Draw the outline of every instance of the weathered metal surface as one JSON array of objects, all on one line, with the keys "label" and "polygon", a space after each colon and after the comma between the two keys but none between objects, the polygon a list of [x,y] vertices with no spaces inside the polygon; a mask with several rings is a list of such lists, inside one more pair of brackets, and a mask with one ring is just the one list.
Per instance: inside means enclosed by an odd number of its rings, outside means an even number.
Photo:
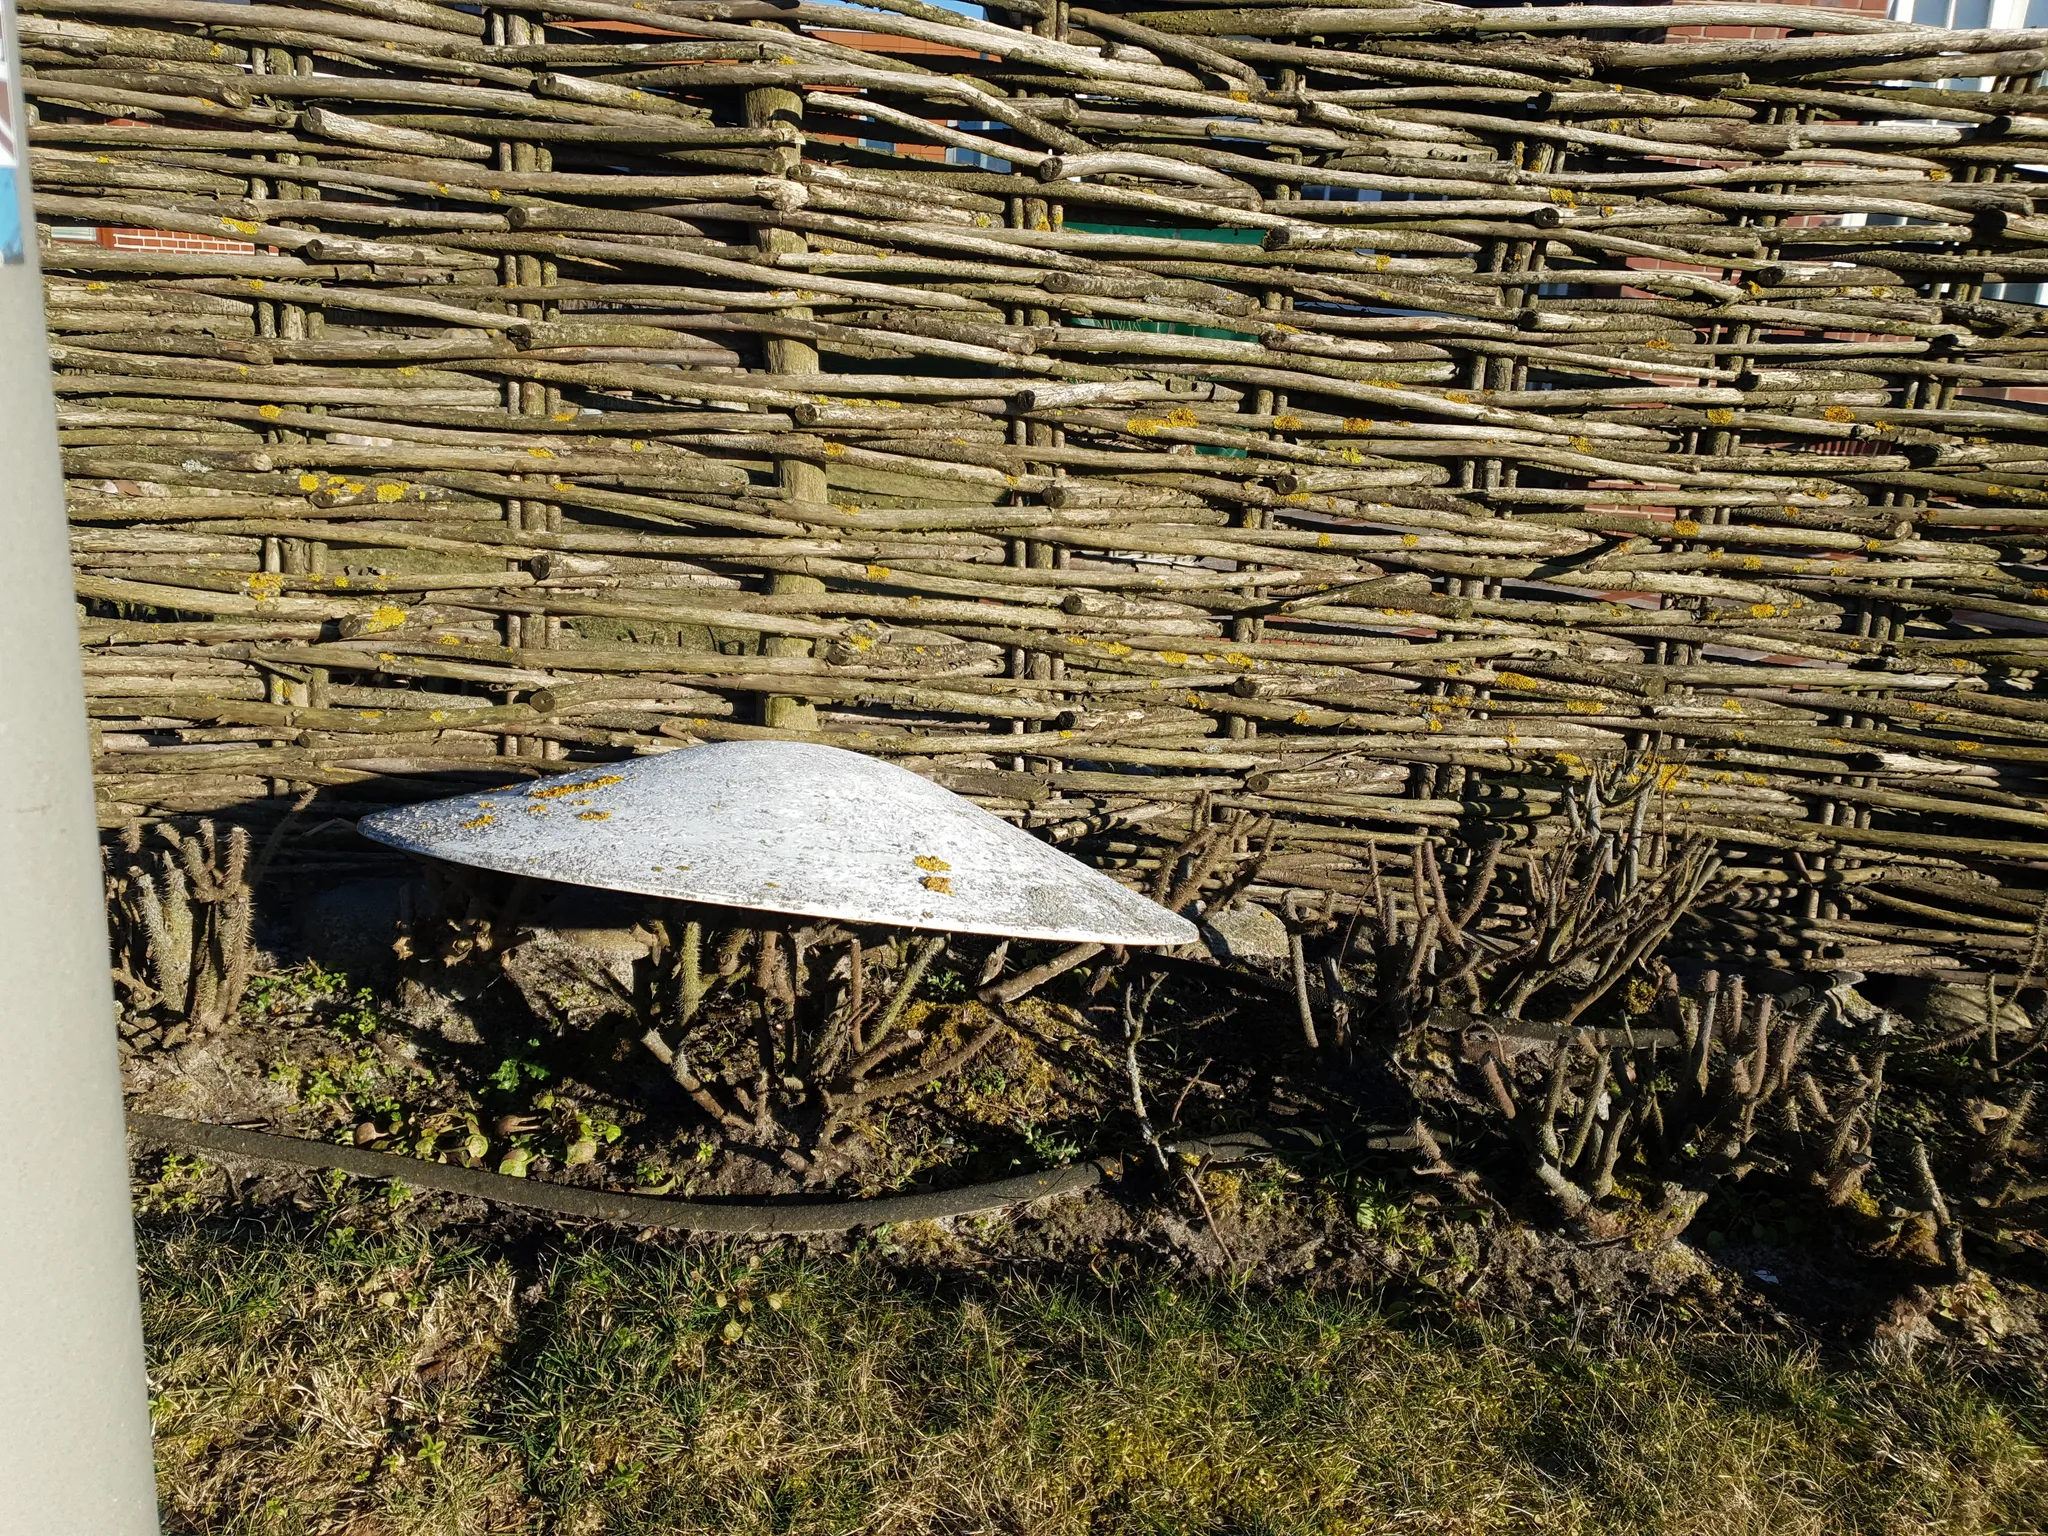
[{"label": "weathered metal surface", "polygon": [[1194,940],[1194,925],[953,793],[893,764],[836,748],[787,741],[714,744],[373,815],[358,823],[365,835],[431,857],[550,880],[717,905],[906,927],[1074,942],[1169,946]]}]

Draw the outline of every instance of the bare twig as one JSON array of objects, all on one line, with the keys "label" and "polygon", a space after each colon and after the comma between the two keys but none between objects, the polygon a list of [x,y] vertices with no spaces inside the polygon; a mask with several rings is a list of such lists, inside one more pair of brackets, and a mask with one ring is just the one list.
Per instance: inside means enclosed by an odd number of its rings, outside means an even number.
[{"label": "bare twig", "polygon": [[1948,1204],[1934,1175],[1925,1144],[1916,1138],[1911,1145],[1912,1164],[1921,1192],[1933,1217],[1944,1257],[1952,1277],[1959,1280],[1969,1274],[1960,1227],[1955,1223]]},{"label": "bare twig", "polygon": [[1072,946],[1040,965],[982,989],[978,995],[983,1002],[998,1005],[1017,1001],[1048,981],[1087,962],[1103,952],[1104,946],[1098,943],[1085,943]]}]

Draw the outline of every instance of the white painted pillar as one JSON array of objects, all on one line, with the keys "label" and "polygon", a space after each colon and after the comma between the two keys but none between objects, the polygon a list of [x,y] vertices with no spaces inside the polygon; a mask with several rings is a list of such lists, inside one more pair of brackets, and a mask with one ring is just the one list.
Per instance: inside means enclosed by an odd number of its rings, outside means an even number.
[{"label": "white painted pillar", "polygon": [[117,1047],[63,490],[28,189],[14,14],[9,0],[2,11],[10,120],[0,146],[0,238],[0,596],[0,1038],[0,1528],[43,1536],[154,1536],[158,1529]]}]

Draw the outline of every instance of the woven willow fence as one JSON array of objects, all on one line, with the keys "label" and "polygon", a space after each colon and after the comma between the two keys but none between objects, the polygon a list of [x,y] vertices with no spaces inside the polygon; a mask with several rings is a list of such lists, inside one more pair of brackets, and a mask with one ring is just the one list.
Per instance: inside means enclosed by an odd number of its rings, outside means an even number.
[{"label": "woven willow fence", "polygon": [[469,10],[410,0],[231,6],[196,0],[35,0],[20,23],[44,250],[106,822],[272,806],[317,785],[334,812],[698,742],[773,735],[890,755],[1160,892],[1222,888],[1317,913],[1408,902],[1438,870],[1485,857],[1512,877],[1481,930],[1513,929],[1546,850],[1598,832],[1631,870],[1700,859],[1700,952],[1878,972],[2031,973],[2037,962],[2048,660],[2048,420],[2015,387],[2047,385],[2048,311],[1997,295],[2048,276],[2046,32],[1955,32],[1789,6],[1092,9],[1020,0],[980,21],[912,0],[561,0]]}]

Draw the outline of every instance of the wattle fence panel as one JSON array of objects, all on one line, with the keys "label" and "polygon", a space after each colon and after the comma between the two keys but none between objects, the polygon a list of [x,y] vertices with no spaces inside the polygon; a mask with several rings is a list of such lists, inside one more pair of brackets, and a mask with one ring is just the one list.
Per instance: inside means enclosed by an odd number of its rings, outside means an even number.
[{"label": "wattle fence panel", "polygon": [[[2048,275],[2048,32],[1949,32],[1850,11],[1775,5],[1094,9],[1030,0],[970,17],[915,0],[562,0],[476,9],[419,1],[32,0],[19,32],[106,824],[211,811],[263,821],[317,787],[308,832],[367,807],[707,741],[778,736],[900,760],[1160,895],[1243,894],[1297,911],[1418,910],[1438,872],[1490,859],[1509,879],[1481,930],[1508,935],[1542,899],[1545,852],[1587,835],[1646,871],[1712,841],[1692,943],[1702,952],[1813,969],[2013,975],[2039,967],[2048,662],[2048,312],[2033,301]],[[361,854],[312,836],[298,867],[339,869]]]}]

